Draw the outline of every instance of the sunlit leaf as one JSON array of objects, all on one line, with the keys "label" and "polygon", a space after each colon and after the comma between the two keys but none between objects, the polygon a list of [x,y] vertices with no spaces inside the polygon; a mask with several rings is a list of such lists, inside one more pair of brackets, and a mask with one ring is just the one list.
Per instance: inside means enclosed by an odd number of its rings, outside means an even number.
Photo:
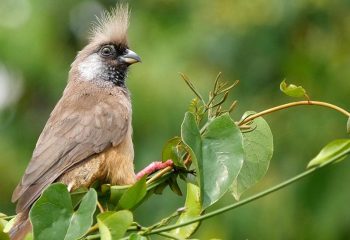
[{"label": "sunlit leaf", "polygon": [[350,135],[350,118],[349,116],[347,123],[347,133],[349,133]]},{"label": "sunlit leaf", "polygon": [[175,137],[171,139],[167,141],[167,142],[163,148],[162,155],[162,161],[164,162],[170,159],[173,161],[174,165],[183,167],[184,165],[181,156],[182,156],[182,152],[180,148],[181,138],[179,137]]},{"label": "sunlit leaf", "polygon": [[45,190],[42,195],[34,204],[30,212],[30,218],[33,225],[33,235],[36,240],[46,239],[57,240],[63,239],[68,240],[73,240],[82,237],[87,232],[93,221],[93,215],[95,211],[97,202],[97,192],[91,188],[83,198],[77,211],[74,211],[69,193],[66,186],[60,183],[55,183]]},{"label": "sunlit leaf", "polygon": [[[9,235],[6,233],[4,231],[5,226],[8,224],[8,221],[4,220],[5,219],[0,218],[0,240],[10,240]],[[0,217],[4,217],[7,215],[0,213]]]},{"label": "sunlit leaf", "polygon": [[8,233],[10,232],[10,230],[13,226],[16,220],[16,218],[12,218],[11,220],[6,223],[6,225],[4,225],[3,232]]},{"label": "sunlit leaf", "polygon": [[195,117],[190,113],[186,113],[184,121],[181,129],[183,141],[190,149],[192,160],[195,164],[197,173],[197,179],[199,183],[201,195],[201,199],[204,209],[214,203],[224,195],[230,187],[237,176],[243,164],[243,150],[242,135],[239,129],[227,113],[216,118],[209,123],[203,136],[201,136],[195,121]]},{"label": "sunlit leaf", "polygon": [[97,220],[101,236],[101,240],[117,240],[123,237],[125,234],[128,228],[131,224],[133,220],[133,217],[131,212],[127,210],[123,210],[116,212],[112,211],[101,213],[97,216]]},{"label": "sunlit leaf", "polygon": [[6,225],[8,222],[8,221],[3,218],[8,216],[2,213],[0,213],[0,229],[3,230]]},{"label": "sunlit leaf", "polygon": [[307,167],[309,168],[317,166],[330,161],[336,161],[334,160],[340,161],[350,154],[350,139],[338,139],[331,142],[324,147],[317,156],[310,161]]},{"label": "sunlit leaf", "polygon": [[147,190],[146,181],[146,177],[144,177],[138,181],[125,192],[122,196],[118,203],[117,209],[130,209],[134,208],[137,204],[141,202],[141,201],[146,195]]},{"label": "sunlit leaf", "polygon": [[[201,215],[202,210],[200,198],[200,191],[199,187],[191,183],[187,183],[187,192],[185,204],[185,209],[183,213],[181,214],[176,223],[176,224],[180,224],[188,221]],[[172,234],[180,238],[187,238],[191,236],[197,228],[199,226],[199,222],[197,222],[192,224],[188,225],[172,230],[171,233]]]},{"label": "sunlit leaf", "polygon": [[[239,199],[242,193],[255,184],[264,176],[267,171],[271,159],[273,154],[273,136],[268,124],[262,117],[258,117],[260,118],[255,119],[251,125],[251,129],[243,133],[244,161],[243,166],[232,186],[232,192],[237,201]],[[243,119],[246,116],[256,113],[251,111],[245,113]]]},{"label": "sunlit leaf", "polygon": [[287,95],[293,97],[302,97],[306,96],[306,93],[305,89],[301,86],[297,86],[293,84],[287,84],[285,80],[283,80],[280,85],[280,90]]}]

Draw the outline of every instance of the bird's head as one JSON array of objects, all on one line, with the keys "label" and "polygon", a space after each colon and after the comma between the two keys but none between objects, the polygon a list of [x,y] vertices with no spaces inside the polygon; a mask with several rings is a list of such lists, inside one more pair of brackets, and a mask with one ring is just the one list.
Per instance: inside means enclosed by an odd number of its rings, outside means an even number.
[{"label": "bird's head", "polygon": [[72,66],[70,79],[75,79],[79,81],[89,81],[101,86],[107,86],[114,85],[122,87],[125,87],[125,80],[128,68],[130,65],[141,61],[140,57],[128,47],[127,33],[129,14],[128,5],[119,5],[110,12],[105,12],[93,28],[89,43],[78,54]]}]

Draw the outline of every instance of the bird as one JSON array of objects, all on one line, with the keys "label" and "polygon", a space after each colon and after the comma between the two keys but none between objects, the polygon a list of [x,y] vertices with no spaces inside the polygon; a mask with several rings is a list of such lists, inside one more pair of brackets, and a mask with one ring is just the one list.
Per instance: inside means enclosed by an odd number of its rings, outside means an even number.
[{"label": "bird", "polygon": [[111,10],[106,12],[99,17],[93,27],[87,45],[78,53],[70,68],[67,84],[60,99],[54,108],[37,142],[30,161],[20,182],[15,189],[12,196],[12,201],[17,202],[16,209],[17,216],[14,225],[10,231],[10,238],[14,240],[23,239],[32,228],[28,215],[31,207],[49,185],[55,182],[60,182],[66,184],[69,192],[81,187],[88,187],[98,180],[115,185],[133,184],[136,180],[134,169],[134,152],[132,138],[132,108],[130,95],[126,82],[129,66],[135,63],[141,62],[141,58],[129,48],[127,36],[130,12],[127,4],[120,4]]}]

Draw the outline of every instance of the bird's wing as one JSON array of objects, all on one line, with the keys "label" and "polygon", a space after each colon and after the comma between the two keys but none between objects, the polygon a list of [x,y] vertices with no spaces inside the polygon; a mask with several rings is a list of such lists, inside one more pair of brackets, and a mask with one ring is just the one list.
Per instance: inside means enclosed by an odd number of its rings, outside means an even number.
[{"label": "bird's wing", "polygon": [[53,182],[68,169],[74,165],[95,154],[101,152],[110,146],[119,144],[124,138],[129,126],[130,118],[130,109],[126,100],[122,98],[119,103],[114,96],[112,101],[97,99],[87,95],[81,95],[81,98],[69,99],[66,102],[64,96],[59,102],[52,113],[44,129],[39,138],[31,160],[20,183],[14,192],[12,199],[14,201],[18,200],[17,209],[18,212],[29,207],[40,194],[45,187]]}]

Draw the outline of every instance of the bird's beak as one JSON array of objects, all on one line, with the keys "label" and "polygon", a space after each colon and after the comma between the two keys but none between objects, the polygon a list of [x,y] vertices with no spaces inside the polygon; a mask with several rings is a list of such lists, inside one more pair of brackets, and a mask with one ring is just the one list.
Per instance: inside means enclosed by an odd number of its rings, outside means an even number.
[{"label": "bird's beak", "polygon": [[141,62],[141,58],[134,52],[129,49],[127,49],[125,54],[119,57],[119,60],[123,63],[125,63],[129,65],[139,62]]}]

